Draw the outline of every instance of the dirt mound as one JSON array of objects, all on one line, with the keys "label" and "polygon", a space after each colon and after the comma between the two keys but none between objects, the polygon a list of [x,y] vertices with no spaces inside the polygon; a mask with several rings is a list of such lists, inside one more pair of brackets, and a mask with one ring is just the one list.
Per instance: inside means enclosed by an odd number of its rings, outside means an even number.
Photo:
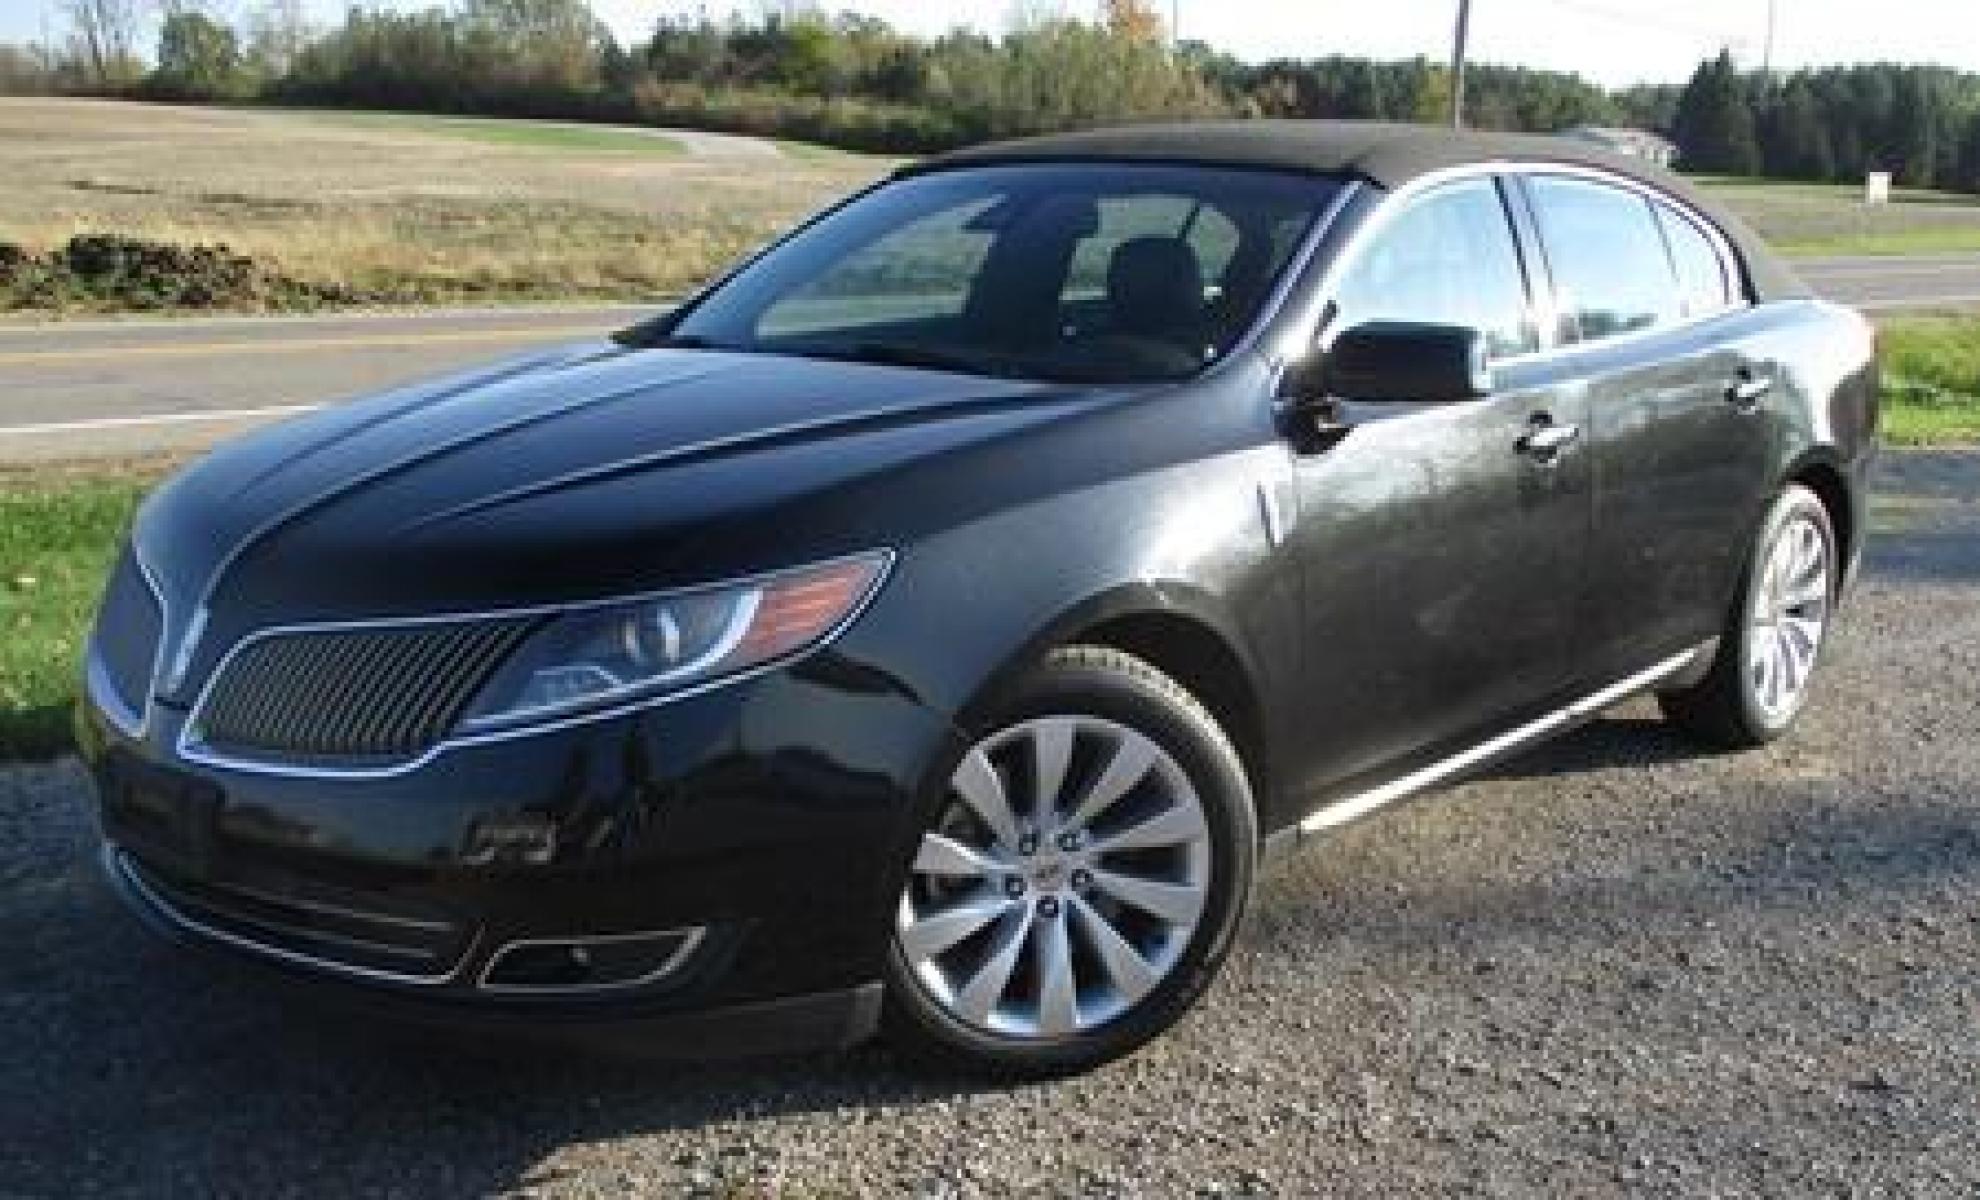
[{"label": "dirt mound", "polygon": [[368,296],[346,286],[298,280],[223,245],[188,246],[111,234],[88,234],[76,236],[63,246],[40,256],[14,244],[0,243],[0,308],[72,310],[302,310],[366,302]]}]

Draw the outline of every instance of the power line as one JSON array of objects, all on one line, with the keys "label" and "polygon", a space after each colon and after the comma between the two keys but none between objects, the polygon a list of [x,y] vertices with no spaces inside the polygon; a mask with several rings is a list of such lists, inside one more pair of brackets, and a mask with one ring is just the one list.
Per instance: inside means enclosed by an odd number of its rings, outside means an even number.
[{"label": "power line", "polygon": [[1768,0],[1767,9],[1767,21],[1763,62],[1763,71],[1770,80],[1773,73],[1773,67],[1776,45],[1777,17],[1777,0]]}]

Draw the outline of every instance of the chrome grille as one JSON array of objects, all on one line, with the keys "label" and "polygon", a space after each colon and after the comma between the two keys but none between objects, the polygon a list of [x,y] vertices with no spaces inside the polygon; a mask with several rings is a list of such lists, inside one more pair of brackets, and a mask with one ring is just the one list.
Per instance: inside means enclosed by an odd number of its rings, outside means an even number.
[{"label": "chrome grille", "polygon": [[533,618],[299,631],[250,640],[228,658],[194,718],[196,740],[206,749],[259,760],[361,762],[410,758],[425,751],[446,735],[489,676],[535,624]]},{"label": "chrome grille", "polygon": [[127,546],[112,572],[101,605],[93,637],[93,652],[115,697],[134,718],[145,711],[163,624],[162,606],[133,553]]}]

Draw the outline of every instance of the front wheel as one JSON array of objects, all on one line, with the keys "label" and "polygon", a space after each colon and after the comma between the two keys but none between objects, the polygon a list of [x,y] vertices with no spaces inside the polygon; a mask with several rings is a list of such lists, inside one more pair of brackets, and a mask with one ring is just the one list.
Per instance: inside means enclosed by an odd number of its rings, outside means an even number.
[{"label": "front wheel", "polygon": [[1779,495],[1762,524],[1739,600],[1731,613],[1710,673],[1696,687],[1660,696],[1662,711],[1678,728],[1719,749],[1744,749],[1770,743],[1788,730],[1802,711],[1833,615],[1839,580],[1838,548],[1831,518],[1821,499],[1806,487],[1791,484]]},{"label": "front wheel", "polygon": [[1039,1076],[1079,1071],[1126,1054],[1178,1021],[1209,985],[1229,950],[1247,900],[1258,842],[1252,800],[1240,759],[1211,715],[1182,688],[1143,661],[1113,650],[1079,647],[1055,651],[1020,683],[963,756],[914,849],[899,900],[887,966],[888,1014],[893,1035],[928,1061],[992,1074]]}]

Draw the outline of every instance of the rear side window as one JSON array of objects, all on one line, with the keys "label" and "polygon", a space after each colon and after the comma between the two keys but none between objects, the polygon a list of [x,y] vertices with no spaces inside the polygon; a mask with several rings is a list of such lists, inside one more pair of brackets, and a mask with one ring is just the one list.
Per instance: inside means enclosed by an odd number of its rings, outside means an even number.
[{"label": "rear side window", "polygon": [[1734,297],[1724,260],[1714,243],[1695,222],[1666,205],[1656,204],[1655,211],[1667,242],[1678,277],[1684,314],[1688,317],[1704,316],[1733,306]]},{"label": "rear side window", "polygon": [[1671,260],[1651,202],[1634,192],[1604,184],[1556,176],[1537,176],[1528,181],[1535,215],[1557,290],[1557,305],[1570,330],[1577,331],[1582,342],[1653,328],[1677,320],[1684,312]]},{"label": "rear side window", "polygon": [[1336,292],[1330,328],[1337,333],[1373,321],[1400,321],[1461,326],[1483,331],[1494,357],[1511,357],[1538,348],[1538,331],[1532,319],[1521,262],[1504,204],[1494,181],[1481,179],[1448,185],[1422,197],[1381,230],[1349,266]]}]

